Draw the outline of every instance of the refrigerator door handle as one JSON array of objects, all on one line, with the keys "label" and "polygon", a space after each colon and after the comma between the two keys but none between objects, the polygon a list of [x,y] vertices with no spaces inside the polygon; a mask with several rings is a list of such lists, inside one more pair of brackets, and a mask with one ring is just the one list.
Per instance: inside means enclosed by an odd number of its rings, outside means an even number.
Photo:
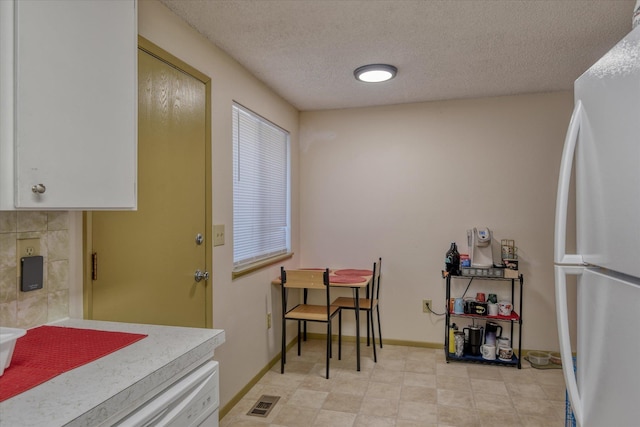
[{"label": "refrigerator door handle", "polygon": [[566,232],[569,191],[574,155],[581,122],[582,110],[582,102],[578,100],[574,108],[565,140],[562,157],[559,176],[556,205],[555,224],[554,261],[556,264],[583,265],[584,261],[581,255],[566,255]]},{"label": "refrigerator door handle", "polygon": [[579,275],[583,272],[583,267],[566,267],[557,265],[554,267],[555,273],[555,293],[556,303],[557,325],[559,338],[561,358],[563,360],[562,367],[567,391],[578,427],[583,425],[583,408],[582,399],[579,392],[577,384],[576,376],[573,370],[573,357],[571,349],[571,343],[569,331],[568,312],[566,285],[566,274],[573,274]]}]

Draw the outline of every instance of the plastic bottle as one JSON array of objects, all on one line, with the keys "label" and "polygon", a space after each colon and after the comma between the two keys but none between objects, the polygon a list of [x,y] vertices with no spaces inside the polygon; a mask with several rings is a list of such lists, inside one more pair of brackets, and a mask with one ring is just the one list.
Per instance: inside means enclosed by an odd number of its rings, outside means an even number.
[{"label": "plastic bottle", "polygon": [[458,329],[457,325],[454,323],[450,325],[449,332],[449,345],[448,349],[449,353],[455,353],[456,348],[455,339],[455,333]]}]

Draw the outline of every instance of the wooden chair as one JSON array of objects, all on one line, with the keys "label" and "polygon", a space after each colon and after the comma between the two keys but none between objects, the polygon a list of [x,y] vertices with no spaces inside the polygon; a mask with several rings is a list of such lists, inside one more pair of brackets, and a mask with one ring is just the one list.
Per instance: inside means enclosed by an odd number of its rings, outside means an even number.
[{"label": "wooden chair", "polygon": [[[340,312],[340,308],[331,304],[329,280],[329,268],[323,271],[315,270],[286,270],[281,266],[282,300],[282,336],[281,359],[281,373],[284,373],[284,366],[286,362],[286,320],[298,321],[298,335],[297,339],[298,351],[299,356],[301,353],[301,324],[305,322],[314,322],[325,323],[327,327],[326,375],[327,380],[329,377],[329,371],[331,352],[331,323],[334,317]],[[318,305],[308,304],[304,303],[298,304],[291,308],[288,308],[288,288],[302,289],[306,290],[313,289],[320,290],[325,293],[325,304]]]},{"label": "wooden chair", "polygon": [[[367,287],[366,294],[366,298],[359,298],[359,309],[366,312],[367,318],[367,346],[370,346],[370,337],[373,343],[374,362],[377,362],[377,358],[375,340],[374,321],[373,312],[375,308],[377,316],[378,329],[380,341],[380,348],[383,348],[381,333],[381,327],[379,307],[379,293],[381,281],[381,257],[378,261],[373,263],[373,275],[371,281],[371,288]],[[355,303],[354,298],[344,297],[338,297],[332,304],[341,308],[339,315],[339,355],[340,357],[342,330],[342,310],[355,310]]]}]

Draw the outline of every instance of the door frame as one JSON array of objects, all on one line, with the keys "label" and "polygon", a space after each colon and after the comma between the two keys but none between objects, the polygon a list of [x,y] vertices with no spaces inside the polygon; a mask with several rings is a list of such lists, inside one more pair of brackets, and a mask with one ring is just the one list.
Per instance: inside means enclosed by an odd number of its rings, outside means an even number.
[{"label": "door frame", "polygon": [[[205,324],[207,328],[213,328],[213,274],[212,269],[213,265],[212,214],[212,177],[211,122],[211,78],[138,34],[138,49],[162,61],[176,69],[191,76],[205,85],[205,226],[205,269],[211,273],[205,287]],[[92,212],[86,210],[83,215],[83,317],[89,320],[92,316],[92,237]]]}]

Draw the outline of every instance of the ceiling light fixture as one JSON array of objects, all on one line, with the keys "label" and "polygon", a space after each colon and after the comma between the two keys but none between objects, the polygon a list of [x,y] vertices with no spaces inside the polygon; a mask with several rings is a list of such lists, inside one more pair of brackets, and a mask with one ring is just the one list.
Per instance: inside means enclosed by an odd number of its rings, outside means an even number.
[{"label": "ceiling light fixture", "polygon": [[395,77],[398,69],[394,66],[386,64],[371,64],[358,67],[354,72],[355,78],[360,81],[370,83],[375,83],[387,81]]}]

